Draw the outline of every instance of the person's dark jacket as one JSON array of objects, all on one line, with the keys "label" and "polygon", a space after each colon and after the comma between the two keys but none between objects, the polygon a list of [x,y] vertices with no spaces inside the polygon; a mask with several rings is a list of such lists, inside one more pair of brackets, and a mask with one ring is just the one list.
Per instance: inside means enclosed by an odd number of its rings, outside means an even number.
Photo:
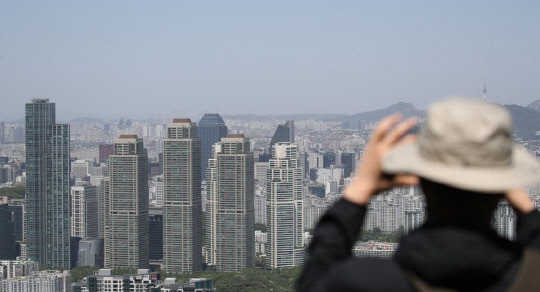
[{"label": "person's dark jacket", "polygon": [[424,225],[401,239],[399,246],[392,260],[357,258],[352,256],[351,249],[358,236],[365,217],[366,207],[341,199],[323,216],[314,232],[314,236],[308,250],[308,258],[296,286],[298,291],[417,291],[418,283],[414,284],[412,279],[420,279],[421,283],[431,287],[462,291],[508,291],[512,285],[521,265],[522,255],[525,249],[540,251],[540,213],[536,210],[525,215],[518,215],[517,238],[514,242],[501,238],[493,231],[480,231],[448,226],[432,226],[428,220]]}]

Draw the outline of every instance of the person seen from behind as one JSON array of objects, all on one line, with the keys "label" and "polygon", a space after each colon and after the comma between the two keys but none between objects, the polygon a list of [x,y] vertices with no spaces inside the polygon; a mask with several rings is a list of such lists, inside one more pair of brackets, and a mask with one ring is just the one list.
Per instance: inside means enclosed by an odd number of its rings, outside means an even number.
[{"label": "person seen from behind", "polygon": [[[538,182],[540,171],[537,161],[525,151],[513,145],[510,115],[503,107],[473,99],[451,98],[434,103],[428,109],[425,123],[418,137],[406,134],[417,125],[415,118],[402,121],[399,115],[393,115],[380,121],[366,147],[365,154],[350,186],[343,191],[342,198],[331,207],[319,222],[308,250],[308,256],[297,284],[297,291],[540,291],[540,215],[523,187]],[[423,225],[402,238],[392,260],[352,257],[351,248],[359,236],[367,211],[366,207],[372,196],[401,185],[411,186],[419,184],[425,196],[427,217]],[[491,226],[492,216],[501,199],[506,199],[517,212],[516,239],[512,241],[498,236]]]}]

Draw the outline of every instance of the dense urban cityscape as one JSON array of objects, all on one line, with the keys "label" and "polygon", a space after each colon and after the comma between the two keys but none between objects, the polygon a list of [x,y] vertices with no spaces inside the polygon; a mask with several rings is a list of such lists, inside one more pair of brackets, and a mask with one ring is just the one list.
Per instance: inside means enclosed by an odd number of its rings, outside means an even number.
[{"label": "dense urban cityscape", "polygon": [[[424,113],[409,104],[401,103],[381,110],[350,116],[294,116],[290,119],[230,116],[208,113],[198,120],[184,117],[166,121],[151,121],[124,119],[106,121],[83,117],[64,124],[56,120],[56,107],[53,100],[35,98],[25,104],[25,121],[0,122],[0,282],[0,291],[219,291],[232,288],[221,279],[196,276],[206,273],[240,273],[257,269],[261,271],[289,271],[302,266],[313,230],[326,209],[341,196],[341,191],[350,183],[366,141],[379,118],[391,112],[417,116],[422,120]],[[418,187],[402,187],[384,193],[371,200],[362,236],[353,247],[352,254],[362,257],[390,258],[397,247],[400,236],[411,232],[425,220],[425,202]],[[501,201],[493,218],[493,226],[502,237],[515,238],[516,215],[509,203]],[[515,132],[531,134],[513,137],[517,143],[538,157],[540,149],[536,139],[530,139],[534,125]],[[539,185],[529,185],[526,189],[536,205],[540,206]],[[538,119],[537,103],[519,109]],[[516,124],[531,122],[515,115]],[[514,115],[516,106],[506,106]]]}]

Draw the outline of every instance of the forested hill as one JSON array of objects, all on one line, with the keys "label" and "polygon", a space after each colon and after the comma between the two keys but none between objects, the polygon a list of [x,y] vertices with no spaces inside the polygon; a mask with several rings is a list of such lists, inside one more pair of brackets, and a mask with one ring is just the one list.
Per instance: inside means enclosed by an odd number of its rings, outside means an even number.
[{"label": "forested hill", "polygon": [[514,133],[520,138],[524,140],[535,140],[540,138],[539,136],[536,136],[536,132],[540,130],[540,112],[529,107],[525,107],[517,105],[504,105],[508,109],[512,116]]}]

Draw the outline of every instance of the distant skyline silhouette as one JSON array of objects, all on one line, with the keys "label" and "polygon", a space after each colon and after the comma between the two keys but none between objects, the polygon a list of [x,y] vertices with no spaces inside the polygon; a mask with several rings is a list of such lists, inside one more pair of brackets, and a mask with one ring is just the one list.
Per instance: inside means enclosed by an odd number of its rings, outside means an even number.
[{"label": "distant skyline silhouette", "polygon": [[71,2],[3,1],[0,6],[0,120],[9,121],[24,118],[24,103],[33,98],[48,98],[57,104],[57,120],[67,120],[78,117],[116,118],[123,117],[143,118],[200,117],[207,111],[224,114],[267,114],[336,113],[351,114],[383,108],[400,101],[409,102],[422,109],[434,100],[448,96],[465,96],[482,98],[483,82],[487,80],[487,101],[525,106],[540,98],[540,39],[536,36],[540,30],[540,3],[533,1],[417,1],[413,2],[391,1],[213,1],[113,1]]}]

